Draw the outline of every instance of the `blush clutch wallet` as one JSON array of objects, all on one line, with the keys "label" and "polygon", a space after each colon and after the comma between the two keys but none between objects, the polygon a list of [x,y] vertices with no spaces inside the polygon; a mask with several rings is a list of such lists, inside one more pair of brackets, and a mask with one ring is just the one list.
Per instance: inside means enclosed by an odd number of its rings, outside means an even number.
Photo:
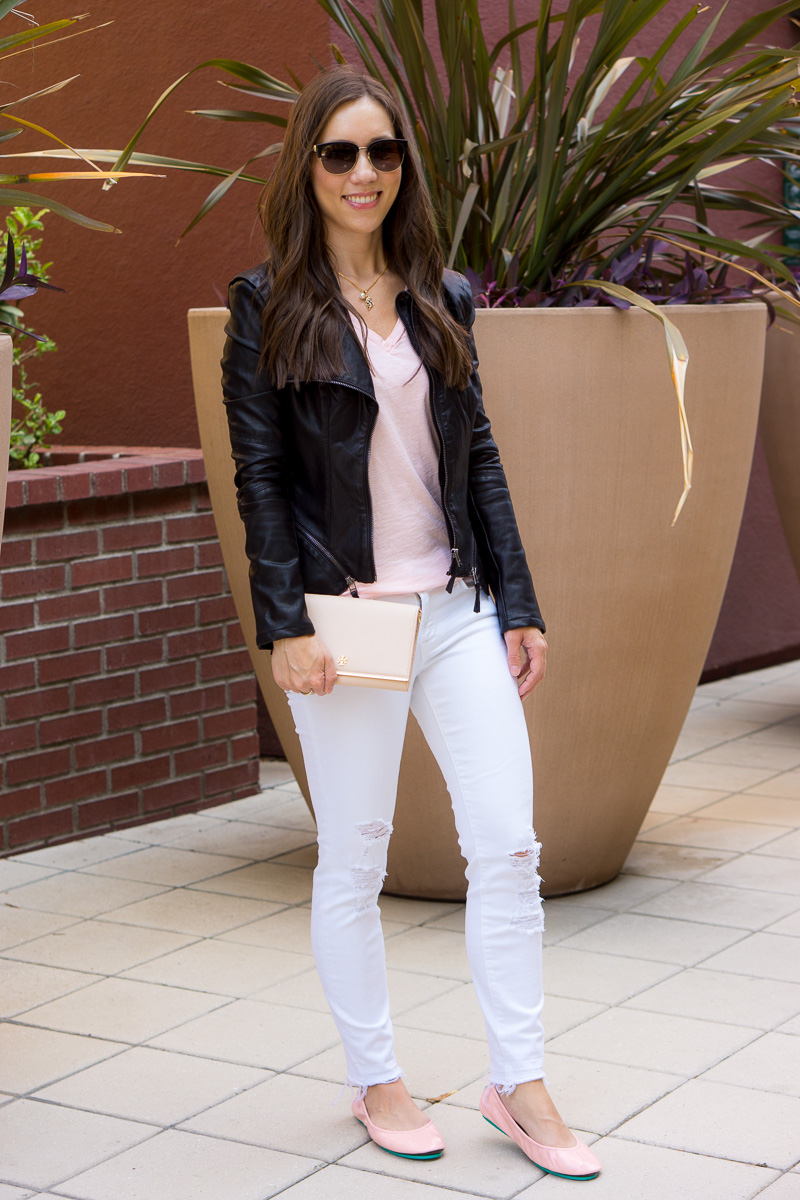
[{"label": "blush clutch wallet", "polygon": [[421,618],[420,605],[394,601],[305,593],[307,611],[316,633],[331,653],[337,670],[338,684],[403,691],[409,689]]}]

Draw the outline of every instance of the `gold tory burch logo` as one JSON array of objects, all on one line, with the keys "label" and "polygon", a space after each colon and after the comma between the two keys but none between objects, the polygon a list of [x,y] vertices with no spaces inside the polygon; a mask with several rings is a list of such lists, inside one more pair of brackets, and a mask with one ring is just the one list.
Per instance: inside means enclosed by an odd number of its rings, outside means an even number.
[{"label": "gold tory burch logo", "polygon": [[340,655],[337,660],[337,666],[342,666],[347,664],[348,660],[347,655]]}]

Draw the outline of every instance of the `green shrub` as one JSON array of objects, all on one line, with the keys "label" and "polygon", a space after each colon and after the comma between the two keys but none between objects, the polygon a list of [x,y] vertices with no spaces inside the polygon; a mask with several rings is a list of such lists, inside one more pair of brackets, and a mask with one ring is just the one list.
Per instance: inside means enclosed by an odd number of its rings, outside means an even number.
[{"label": "green shrub", "polygon": [[[45,407],[37,384],[29,378],[27,364],[56,349],[56,345],[51,338],[37,334],[22,320],[23,313],[16,303],[0,302],[0,318],[7,321],[13,344],[13,375],[12,394],[16,415],[12,409],[11,437],[9,454],[11,468],[28,469],[41,465],[41,451],[50,449],[50,439],[61,434],[65,410],[51,412]],[[27,207],[15,207],[6,217],[7,229],[15,245],[25,253],[27,273],[36,277],[40,283],[48,283],[51,263],[40,262],[39,255],[43,237],[37,235],[43,231],[43,218],[48,210],[42,209],[35,213]]]}]

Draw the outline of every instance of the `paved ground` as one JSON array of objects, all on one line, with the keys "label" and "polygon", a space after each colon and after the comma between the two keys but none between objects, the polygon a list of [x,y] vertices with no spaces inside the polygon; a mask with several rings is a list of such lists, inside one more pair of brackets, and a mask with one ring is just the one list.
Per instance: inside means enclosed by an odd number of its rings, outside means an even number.
[{"label": "paved ground", "polygon": [[566,1120],[593,1144],[605,1167],[598,1180],[581,1184],[545,1175],[478,1115],[477,1103],[487,1065],[483,1032],[464,956],[461,905],[383,898],[399,1055],[418,1098],[441,1097],[434,1114],[449,1148],[440,1161],[420,1164],[389,1156],[366,1142],[340,1090],[344,1061],[313,970],[308,937],[312,826],[297,789],[283,765],[265,764],[263,794],[229,806],[0,861],[6,907],[0,916],[0,995],[7,1020],[0,1034],[0,1200],[40,1195],[105,1200],[368,1200],[443,1200],[463,1196],[544,1200],[578,1191],[597,1200],[746,1200],[798,1200],[800,1193],[800,662],[700,688],[674,758],[621,877],[602,889],[546,902],[547,1078]]}]

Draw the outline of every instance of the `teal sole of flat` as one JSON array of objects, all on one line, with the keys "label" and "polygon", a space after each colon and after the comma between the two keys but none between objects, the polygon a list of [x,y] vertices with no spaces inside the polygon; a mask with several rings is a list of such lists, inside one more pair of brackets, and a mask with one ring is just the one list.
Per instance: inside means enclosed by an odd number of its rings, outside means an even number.
[{"label": "teal sole of flat", "polygon": [[[566,1179],[581,1181],[594,1179],[599,1175],[599,1171],[583,1175],[570,1175],[557,1172],[549,1169],[531,1159],[538,1168],[550,1174]],[[506,1136],[510,1136],[487,1117],[482,1114],[487,1122]]]}]

